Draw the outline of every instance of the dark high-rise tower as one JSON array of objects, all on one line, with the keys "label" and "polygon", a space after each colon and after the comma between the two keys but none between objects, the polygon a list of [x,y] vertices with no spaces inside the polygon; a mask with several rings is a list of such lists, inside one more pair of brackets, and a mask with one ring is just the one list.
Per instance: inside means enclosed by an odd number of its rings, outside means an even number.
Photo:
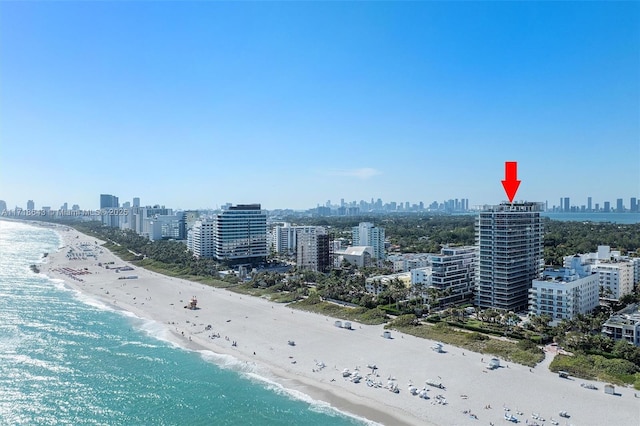
[{"label": "dark high-rise tower", "polygon": [[491,207],[479,213],[476,222],[476,244],[478,248],[476,275],[476,304],[482,308],[494,308],[517,312],[526,310],[528,306],[528,291],[532,284],[532,280],[539,278],[544,266],[543,249],[543,226],[541,217],[542,203],[525,202],[512,204],[506,203]]}]

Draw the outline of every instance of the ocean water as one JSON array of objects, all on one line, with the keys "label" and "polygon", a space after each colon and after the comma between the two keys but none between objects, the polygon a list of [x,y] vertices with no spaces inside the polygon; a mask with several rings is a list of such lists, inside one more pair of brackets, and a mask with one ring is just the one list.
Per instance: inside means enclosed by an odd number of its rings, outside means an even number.
[{"label": "ocean water", "polygon": [[640,213],[563,213],[543,212],[542,215],[553,220],[562,221],[578,221],[582,222],[586,221],[597,222],[607,222],[621,224],[631,224],[640,223]]},{"label": "ocean water", "polygon": [[340,413],[325,404],[288,391],[273,383],[258,378],[254,372],[244,370],[233,358],[206,352],[193,352],[176,347],[160,338],[162,326],[109,308],[65,287],[63,283],[32,272],[28,265],[46,261],[41,254],[55,251],[61,243],[55,231],[0,220],[0,425],[361,425],[367,422]]}]

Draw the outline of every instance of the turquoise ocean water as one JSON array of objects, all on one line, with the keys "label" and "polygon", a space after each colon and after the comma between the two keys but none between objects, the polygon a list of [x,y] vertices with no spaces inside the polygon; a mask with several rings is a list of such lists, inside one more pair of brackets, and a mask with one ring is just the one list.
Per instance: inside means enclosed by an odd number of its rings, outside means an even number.
[{"label": "turquoise ocean water", "polygon": [[33,273],[28,266],[43,261],[42,253],[55,251],[61,242],[54,231],[0,220],[0,425],[354,425],[367,423],[339,413],[323,403],[318,403],[256,377],[252,373],[227,366],[236,364],[232,358],[184,350],[160,339],[161,325],[112,310],[40,274]]}]

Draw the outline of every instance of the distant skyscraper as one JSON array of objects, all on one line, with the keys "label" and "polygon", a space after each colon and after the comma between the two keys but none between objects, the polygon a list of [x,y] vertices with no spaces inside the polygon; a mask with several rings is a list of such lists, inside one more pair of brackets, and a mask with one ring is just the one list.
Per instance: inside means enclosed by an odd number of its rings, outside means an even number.
[{"label": "distant skyscraper", "polygon": [[592,211],[592,197],[588,197],[587,202],[587,209],[588,211]]},{"label": "distant skyscraper", "polygon": [[564,206],[563,211],[565,212],[569,212],[571,211],[570,204],[570,199],[569,197],[565,197],[564,200]]},{"label": "distant skyscraper", "polygon": [[133,207],[140,207],[140,198],[138,197],[134,197],[133,200]]},{"label": "distant skyscraper", "polygon": [[119,207],[118,197],[108,194],[101,194],[100,197],[100,207],[101,209],[110,208],[115,208]]},{"label": "distant skyscraper", "polygon": [[610,202],[609,201],[605,201],[604,204],[604,212],[607,213],[611,211],[610,204]]},{"label": "distant skyscraper", "polygon": [[7,210],[7,205],[5,201],[4,200],[0,200],[0,213],[5,212],[3,211]]},{"label": "distant skyscraper", "polygon": [[633,197],[631,197],[630,200],[630,211],[632,212],[636,212],[638,211],[638,207],[637,198]]},{"label": "distant skyscraper", "polygon": [[33,200],[28,200],[27,203],[27,210],[34,210],[35,208],[35,204]]},{"label": "distant skyscraper", "polygon": [[616,212],[620,213],[625,211],[624,210],[623,200],[624,199],[621,198],[617,199],[616,208]]},{"label": "distant skyscraper", "polygon": [[108,211],[110,209],[118,208],[119,204],[118,197],[108,194],[100,194],[100,209],[104,211],[101,216],[101,220],[104,225],[114,227],[119,227],[119,217],[118,215]]},{"label": "distant skyscraper", "polygon": [[476,223],[476,243],[479,253],[476,271],[476,304],[482,308],[496,308],[515,312],[527,310],[528,305],[528,291],[532,284],[532,280],[539,278],[544,266],[543,249],[543,226],[540,214],[542,203],[525,202],[512,204],[506,203],[491,207],[479,213]]}]

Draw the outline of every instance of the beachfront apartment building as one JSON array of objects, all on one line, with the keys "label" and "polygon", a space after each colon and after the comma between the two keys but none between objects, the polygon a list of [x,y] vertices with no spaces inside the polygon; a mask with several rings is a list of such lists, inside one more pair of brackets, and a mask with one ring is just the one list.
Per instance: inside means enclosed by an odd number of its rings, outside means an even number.
[{"label": "beachfront apartment building", "polygon": [[610,337],[615,340],[624,340],[636,346],[640,347],[640,311],[637,304],[634,304],[614,314],[603,324],[602,331],[603,334]]},{"label": "beachfront apartment building", "polygon": [[297,246],[296,249],[296,263],[298,268],[320,272],[328,272],[332,266],[332,249],[331,238],[326,229],[320,226],[314,227],[301,227],[297,230],[296,235]]},{"label": "beachfront apartment building", "polygon": [[481,308],[494,308],[509,311],[519,312],[528,310],[529,291],[533,280],[540,278],[544,266],[543,249],[543,224],[540,214],[544,204],[532,202],[519,202],[517,203],[505,203],[495,206],[487,206],[477,217],[475,226],[476,236],[477,262],[475,276],[475,295],[476,305]]},{"label": "beachfront apartment building", "polygon": [[267,243],[267,216],[265,211],[261,210],[260,204],[242,204],[235,206],[229,206],[224,210],[214,216],[214,258],[225,263],[238,264],[252,264],[264,262],[268,254]]},{"label": "beachfront apartment building", "polygon": [[367,222],[362,222],[357,226],[352,228],[352,246],[369,246],[373,248],[373,252],[372,255],[374,260],[385,260],[385,232],[384,228],[375,227],[373,223]]},{"label": "beachfront apartment building", "polygon": [[444,247],[439,254],[434,254],[430,257],[432,274],[430,286],[437,290],[440,295],[439,300],[440,306],[448,306],[472,301],[476,275],[475,271],[477,262],[477,251],[475,246],[464,246],[460,247]]},{"label": "beachfront apartment building", "polygon": [[438,306],[444,307],[472,301],[475,282],[475,274],[477,251],[475,246],[465,246],[461,247],[444,247],[439,254],[429,254],[428,266],[415,268],[410,271],[411,277],[411,284],[422,297],[426,297],[425,290],[429,288],[436,290]]},{"label": "beachfront apartment building", "polygon": [[551,325],[555,325],[562,320],[569,320],[579,314],[586,314],[594,310],[599,304],[599,278],[597,273],[591,271],[589,267],[583,269],[580,264],[577,269],[571,268],[545,269],[542,279],[532,281],[532,287],[529,291],[529,315],[548,315],[552,320]]},{"label": "beachfront apartment building", "polygon": [[188,231],[187,242],[187,246],[196,258],[214,258],[215,254],[215,246],[214,241],[215,225],[212,219],[207,220],[200,220],[195,222],[192,228]]}]

